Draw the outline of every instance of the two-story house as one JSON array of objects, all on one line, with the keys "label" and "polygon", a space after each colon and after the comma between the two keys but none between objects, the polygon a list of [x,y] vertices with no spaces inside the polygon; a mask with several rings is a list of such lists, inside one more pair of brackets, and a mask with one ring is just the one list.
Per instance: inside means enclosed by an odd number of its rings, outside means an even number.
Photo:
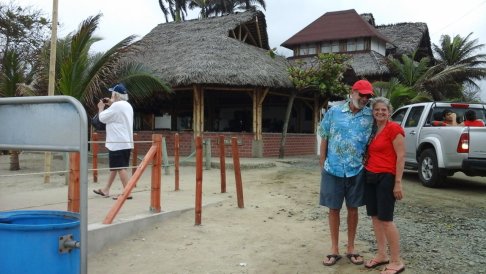
[{"label": "two-story house", "polygon": [[345,81],[350,84],[358,79],[366,78],[371,81],[380,80],[387,80],[390,76],[390,71],[387,65],[387,56],[397,57],[417,51],[416,58],[427,56],[432,57],[428,29],[426,23],[402,23],[390,25],[376,26],[372,13],[359,15],[355,9],[341,11],[328,12],[323,15],[284,42],[282,46],[293,50],[293,56],[289,59],[303,59],[310,58],[320,53],[334,53],[349,54],[351,58],[351,70],[346,73]]}]

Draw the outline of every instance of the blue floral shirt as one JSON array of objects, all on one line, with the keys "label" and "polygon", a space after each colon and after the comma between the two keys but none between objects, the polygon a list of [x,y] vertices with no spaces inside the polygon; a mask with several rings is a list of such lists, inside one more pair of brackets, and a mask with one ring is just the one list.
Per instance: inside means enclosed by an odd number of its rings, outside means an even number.
[{"label": "blue floral shirt", "polygon": [[355,114],[354,115],[349,107],[349,100],[345,104],[334,106],[328,110],[320,124],[319,131],[320,136],[328,140],[327,156],[324,165],[324,169],[329,173],[335,176],[342,177],[351,177],[356,175],[362,170],[362,159],[367,142],[371,133],[373,117],[371,109],[366,107]]}]

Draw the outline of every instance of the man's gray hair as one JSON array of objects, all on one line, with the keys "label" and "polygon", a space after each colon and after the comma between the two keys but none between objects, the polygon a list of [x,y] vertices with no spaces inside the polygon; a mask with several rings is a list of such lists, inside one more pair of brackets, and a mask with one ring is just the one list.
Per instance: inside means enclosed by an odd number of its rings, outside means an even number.
[{"label": "man's gray hair", "polygon": [[128,101],[128,94],[122,94],[117,92],[113,92],[115,97],[115,101],[119,101],[123,100],[124,101]]}]

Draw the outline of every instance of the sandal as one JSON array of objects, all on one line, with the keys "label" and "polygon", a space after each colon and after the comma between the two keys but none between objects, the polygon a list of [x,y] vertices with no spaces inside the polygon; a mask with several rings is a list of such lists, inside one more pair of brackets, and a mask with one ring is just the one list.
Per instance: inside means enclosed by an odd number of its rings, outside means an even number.
[{"label": "sandal", "polygon": [[380,262],[374,259],[372,259],[366,263],[365,266],[367,268],[372,269],[370,268],[375,268],[379,266],[384,265],[389,263],[389,260],[383,261]]},{"label": "sandal", "polygon": [[95,188],[93,191],[94,193],[106,198],[107,197],[108,197],[110,196],[106,194],[100,189],[96,190]]},{"label": "sandal", "polygon": [[[348,253],[350,254],[346,254],[346,256],[349,260],[352,263],[356,265],[360,265],[364,263],[363,257],[360,254],[356,253]],[[360,258],[361,258],[361,260],[357,260]]]},{"label": "sandal", "polygon": [[403,272],[405,270],[405,266],[402,267],[398,269],[391,268],[387,266],[381,273],[382,274],[386,274],[390,272],[391,271],[394,273],[392,274],[397,274]]},{"label": "sandal", "polygon": [[[111,198],[114,200],[118,200],[119,197],[122,197],[122,195],[118,195],[118,196]],[[125,199],[130,200],[134,198],[131,196],[129,196]]]},{"label": "sandal", "polygon": [[322,261],[323,265],[327,266],[331,266],[333,265],[342,258],[340,255],[334,254],[330,254],[332,255],[327,255],[326,257],[328,260],[328,262],[324,261],[323,262]]}]

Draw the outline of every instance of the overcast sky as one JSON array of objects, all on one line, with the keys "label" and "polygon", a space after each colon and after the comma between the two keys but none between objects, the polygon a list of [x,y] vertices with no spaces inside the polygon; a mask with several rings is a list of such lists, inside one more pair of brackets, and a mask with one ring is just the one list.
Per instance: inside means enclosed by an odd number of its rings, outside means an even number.
[{"label": "overcast sky", "polygon": [[[452,36],[459,35],[464,37],[473,32],[472,37],[479,40],[480,44],[486,44],[486,19],[483,15],[486,8],[486,0],[463,0],[454,2],[438,0],[347,0],[331,1],[327,0],[266,0],[267,7],[265,12],[270,46],[277,47],[277,52],[287,56],[291,54],[289,50],[283,48],[279,45],[326,12],[354,9],[359,13],[373,13],[376,25],[406,22],[423,22],[427,24],[432,43],[439,44],[441,35],[446,34]],[[111,47],[124,38],[133,34],[142,37],[160,23],[166,23],[157,0],[140,0],[136,1],[114,0],[85,0],[81,1],[59,0],[59,23],[58,36],[62,37],[76,30],[81,22],[88,17],[99,13],[103,14],[96,34],[104,39],[93,46],[95,51],[104,51]],[[51,17],[53,0],[15,0],[22,6],[31,6],[44,11],[46,16]],[[486,81],[482,81],[482,99],[486,102]],[[197,19],[197,13],[193,10],[188,17]],[[486,48],[482,48],[482,54],[486,53]]]}]

